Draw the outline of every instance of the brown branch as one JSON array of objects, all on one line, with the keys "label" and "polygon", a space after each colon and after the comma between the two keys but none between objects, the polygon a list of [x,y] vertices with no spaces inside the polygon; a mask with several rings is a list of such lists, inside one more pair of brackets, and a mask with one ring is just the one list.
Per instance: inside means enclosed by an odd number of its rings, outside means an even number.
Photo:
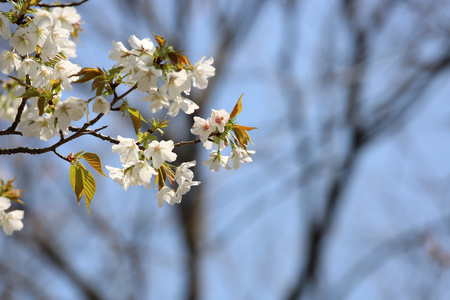
[{"label": "brown branch", "polygon": [[174,144],[175,149],[177,147],[188,145],[194,145],[198,143],[200,143],[200,139],[194,139],[196,140],[186,141],[181,141],[177,143]]},{"label": "brown branch", "polygon": [[[0,130],[0,135],[7,135],[11,133],[15,133],[16,132],[15,130],[20,122],[22,113],[29,98],[22,98],[22,101],[18,108],[17,113],[13,122],[10,127],[5,130],[1,131]],[[28,73],[26,76],[26,82],[29,86],[31,83]],[[28,87],[26,87],[26,90],[28,90]]]},{"label": "brown branch", "polygon": [[90,0],[81,0],[83,1],[69,3],[63,4],[48,4],[42,3],[43,4],[38,4],[35,6],[47,8],[62,7],[73,7],[81,5]]}]

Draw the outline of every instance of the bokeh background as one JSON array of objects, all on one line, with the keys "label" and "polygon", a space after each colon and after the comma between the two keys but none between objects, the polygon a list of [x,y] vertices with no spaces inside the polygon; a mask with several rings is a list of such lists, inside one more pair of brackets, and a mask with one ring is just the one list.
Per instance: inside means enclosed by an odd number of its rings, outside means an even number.
[{"label": "bokeh background", "polygon": [[[15,176],[17,188],[26,188],[24,229],[10,237],[0,234],[0,299],[354,299],[450,299],[450,211],[449,206],[450,142],[450,3],[446,0],[233,0],[99,1],[91,0],[76,8],[82,16],[84,31],[74,62],[83,67],[111,67],[114,63],[107,58],[113,40],[126,42],[132,33],[141,38],[161,35],[195,62],[203,55],[215,58],[216,74],[205,91],[193,91],[190,97],[202,107],[194,114],[207,118],[211,108],[231,110],[242,92],[244,109],[238,119],[242,125],[260,127],[251,132],[255,160],[236,171],[223,170],[214,174],[200,164],[209,154],[201,145],[178,148],[178,156],[184,160],[197,159],[196,178],[203,183],[186,195],[180,205],[158,208],[154,190],[134,186],[126,192],[110,179],[97,176],[97,193],[92,203],[90,218],[83,204],[78,206],[69,181],[69,164],[52,154],[0,156],[0,177],[7,180]],[[99,153],[104,165],[120,166],[119,157],[111,152],[111,144],[91,137],[83,137],[58,149],[65,155],[82,150]],[[109,125],[102,133],[132,137],[133,131],[129,120],[116,113],[98,126]],[[193,139],[187,130],[193,123],[192,116],[172,118],[172,127],[163,138],[178,141]],[[42,147],[46,143],[18,136],[0,138],[0,147]],[[153,117],[137,92],[128,98],[148,118]],[[70,95],[88,98],[89,85],[76,87]],[[10,4],[0,4],[1,11],[8,11]]]}]

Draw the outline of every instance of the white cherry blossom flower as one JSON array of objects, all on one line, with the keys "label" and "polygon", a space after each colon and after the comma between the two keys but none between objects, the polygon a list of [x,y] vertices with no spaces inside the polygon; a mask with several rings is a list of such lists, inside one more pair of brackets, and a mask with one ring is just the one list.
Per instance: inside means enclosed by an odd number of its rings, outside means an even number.
[{"label": "white cherry blossom flower", "polygon": [[228,156],[224,156],[219,154],[217,151],[213,150],[210,153],[210,157],[205,161],[203,163],[204,166],[209,166],[209,169],[214,172],[215,172],[219,171],[221,167],[225,167],[227,163],[228,159]]},{"label": "white cherry blossom flower", "polygon": [[78,73],[81,69],[82,68],[78,65],[73,63],[68,60],[61,60],[55,65],[53,75],[54,79],[61,79],[61,86],[67,91],[72,91],[72,87],[69,83],[77,79],[79,77],[69,77],[72,75]]},{"label": "white cherry blossom flower", "polygon": [[130,170],[126,170],[113,167],[109,166],[104,166],[110,171],[109,176],[117,183],[122,186],[125,191],[131,186],[136,185],[140,185],[140,184],[132,175]]},{"label": "white cherry blossom flower", "polygon": [[3,211],[7,209],[11,206],[11,202],[10,199],[3,196],[0,196],[0,211]]},{"label": "white cherry blossom flower", "polygon": [[228,121],[230,117],[229,113],[223,109],[219,110],[212,109],[211,119],[210,122],[212,126],[216,126],[219,132],[223,133],[225,128],[225,126]]},{"label": "white cherry blossom flower", "polygon": [[42,140],[46,141],[54,137],[59,132],[55,126],[55,119],[54,115],[49,115],[45,114],[40,117],[37,110],[30,110],[23,114],[22,115],[22,119],[18,126],[19,131],[21,131],[24,137],[36,137]]},{"label": "white cherry blossom flower", "polygon": [[117,145],[113,145],[111,150],[115,153],[120,154],[120,160],[125,167],[131,166],[132,165],[139,161],[138,153],[139,149],[139,148],[134,139],[128,138],[124,138],[119,135],[117,139],[121,142]]},{"label": "white cherry blossom flower", "polygon": [[148,38],[143,39],[141,40],[134,35],[131,35],[128,40],[131,47],[133,48],[132,53],[138,55],[139,55],[143,52],[144,52],[151,56],[154,53],[155,49],[153,42]]},{"label": "white cherry blossom flower", "polygon": [[37,38],[31,34],[29,33],[28,28],[20,27],[22,28],[18,28],[14,35],[11,38],[9,42],[11,47],[14,47],[17,52],[21,55],[25,55],[34,52],[35,48],[37,44]]},{"label": "white cherry blossom flower", "polygon": [[0,33],[3,38],[4,39],[8,40],[11,36],[11,31],[9,26],[10,22],[8,18],[7,19],[4,15],[0,15]]},{"label": "white cherry blossom flower", "polygon": [[54,21],[58,20],[61,22],[61,26],[66,29],[72,32],[73,30],[73,24],[79,23],[81,20],[81,16],[77,12],[76,8],[74,7],[65,7],[63,8],[59,7],[55,7],[52,11],[53,19]]},{"label": "white cherry blossom flower", "polygon": [[172,152],[174,145],[173,140],[163,141],[160,142],[156,141],[152,141],[144,152],[145,157],[152,160],[154,169],[159,169],[164,162],[165,161],[171,162],[176,160],[177,156],[176,154]]},{"label": "white cherry blossom flower", "polygon": [[161,88],[162,91],[165,92],[167,91],[170,98],[170,99],[174,99],[178,97],[183,92],[187,94],[190,92],[190,87],[191,83],[188,79],[188,75],[186,71],[184,69],[177,72],[172,72],[167,74],[167,81]]},{"label": "white cherry blossom flower", "polygon": [[50,85],[50,80],[53,79],[53,69],[44,65],[39,65],[37,76],[34,78],[33,83],[34,86],[44,88]]},{"label": "white cherry blossom flower", "polygon": [[180,197],[183,195],[184,195],[189,192],[192,186],[196,186],[200,184],[200,181],[186,181],[182,183],[184,184],[179,185],[177,189],[177,193]]},{"label": "white cherry blossom flower", "polygon": [[22,220],[24,216],[24,211],[20,210],[14,210],[3,215],[3,217],[1,221],[1,224],[6,235],[12,235],[14,231],[18,231],[22,229],[23,225]]},{"label": "white cherry blossom flower", "polygon": [[0,97],[0,119],[2,119],[8,121],[14,121],[16,115],[18,110],[18,108],[21,102],[21,100],[17,98],[13,95],[10,93],[6,93],[8,94],[1,94]]},{"label": "white cherry blossom flower", "polygon": [[29,25],[28,30],[29,34],[35,39],[38,46],[42,47],[47,39],[49,34],[50,34],[51,19],[47,17],[43,17],[45,18],[39,19],[40,20],[34,22]]},{"label": "white cherry blossom flower", "polygon": [[17,69],[19,78],[23,78],[24,77],[28,74],[30,77],[31,78],[35,78],[37,75],[39,68],[40,65],[37,62],[30,58],[25,58],[22,62],[20,67]]},{"label": "white cherry blossom flower", "polygon": [[61,130],[66,130],[72,121],[76,121],[80,119],[85,115],[86,107],[86,102],[82,99],[74,97],[69,97],[64,101],[60,101],[57,103],[54,115],[57,119],[58,125]]},{"label": "white cherry blossom flower", "polygon": [[206,89],[208,84],[208,79],[209,77],[213,77],[215,74],[215,67],[211,66],[214,61],[212,57],[205,61],[204,62],[205,56],[203,56],[199,61],[195,63],[192,71],[191,75],[193,82],[193,86],[199,89]]},{"label": "white cherry blossom flower", "polygon": [[152,175],[157,175],[157,173],[154,168],[149,165],[146,161],[140,160],[133,166],[132,177],[134,178],[147,188],[151,188],[150,182],[152,177]]},{"label": "white cherry blossom flower", "polygon": [[206,143],[211,133],[215,131],[214,127],[210,125],[210,117],[206,120],[200,117],[196,116],[192,119],[194,119],[194,123],[190,131],[191,131],[192,134],[199,135],[202,143]]},{"label": "white cherry blossom flower", "polygon": [[167,186],[164,186],[156,195],[159,207],[163,207],[165,202],[166,202],[171,205],[182,202],[181,201],[181,196],[177,194],[174,190]]},{"label": "white cherry blossom flower", "polygon": [[109,51],[109,57],[111,60],[118,61],[117,66],[125,66],[127,63],[127,58],[133,54],[124,46],[122,42],[117,42],[113,41],[112,43],[113,49]]},{"label": "white cherry blossom flower", "polygon": [[178,166],[175,174],[175,178],[176,182],[180,185],[187,181],[192,181],[194,176],[193,170],[188,169],[196,165],[196,160],[189,162],[184,162]]},{"label": "white cherry blossom flower", "polygon": [[233,168],[234,169],[238,169],[242,163],[243,164],[249,163],[253,161],[250,155],[248,154],[253,154],[256,152],[254,151],[248,151],[248,152],[244,150],[236,148],[233,148],[231,153],[227,162],[226,168],[229,169]]},{"label": "white cherry blossom flower", "polygon": [[149,101],[150,103],[150,108],[152,113],[155,113],[165,107],[169,108],[170,106],[170,102],[168,97],[166,93],[162,93],[161,91],[157,90],[149,90],[147,95],[140,100],[145,101]]},{"label": "white cherry blossom flower", "polygon": [[196,103],[191,100],[184,97],[178,96],[177,96],[170,105],[168,115],[174,117],[178,115],[180,109],[182,110],[187,114],[192,114],[195,110],[199,108],[199,107]]},{"label": "white cherry blossom flower", "polygon": [[49,59],[53,58],[60,52],[67,53],[63,50],[70,45],[70,39],[69,41],[70,33],[68,29],[62,28],[62,25],[60,21],[57,21],[54,25],[49,34],[47,39],[43,45],[42,50],[41,57],[44,63]]},{"label": "white cherry blossom flower", "polygon": [[100,96],[96,96],[94,99],[94,102],[92,107],[92,111],[95,113],[101,113],[106,115],[109,114],[110,110],[110,104],[104,97]]},{"label": "white cherry blossom flower", "polygon": [[158,78],[162,76],[162,74],[163,74],[161,70],[157,69],[153,66],[148,66],[143,63],[140,59],[137,64],[138,69],[137,73],[133,75],[133,79],[137,81],[139,91],[146,92],[150,90],[155,89],[158,87]]},{"label": "white cherry blossom flower", "polygon": [[15,70],[19,69],[19,68],[21,64],[22,60],[19,55],[15,52],[14,51],[2,50],[2,52],[0,55],[0,69],[1,67],[3,73],[5,74],[9,74]]},{"label": "white cherry blossom flower", "polygon": [[175,179],[178,184],[177,192],[180,196],[186,194],[191,188],[191,186],[195,186],[200,184],[200,182],[198,181],[193,181],[194,174],[189,168],[194,167],[196,163],[195,159],[194,161],[182,163],[177,169],[175,175]]}]

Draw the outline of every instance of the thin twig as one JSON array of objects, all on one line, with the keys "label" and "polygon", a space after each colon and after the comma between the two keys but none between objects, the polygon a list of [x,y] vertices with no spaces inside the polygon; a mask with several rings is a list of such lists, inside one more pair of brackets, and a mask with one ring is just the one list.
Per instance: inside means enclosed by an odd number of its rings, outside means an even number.
[{"label": "thin twig", "polygon": [[53,151],[56,155],[62,159],[67,161],[70,162],[69,158],[65,156],[64,156],[58,152],[57,152],[55,148]]}]

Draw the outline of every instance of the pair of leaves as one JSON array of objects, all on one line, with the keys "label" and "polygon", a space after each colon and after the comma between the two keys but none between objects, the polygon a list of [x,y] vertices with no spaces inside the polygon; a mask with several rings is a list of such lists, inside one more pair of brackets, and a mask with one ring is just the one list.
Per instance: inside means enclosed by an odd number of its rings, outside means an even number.
[{"label": "pair of leaves", "polygon": [[126,106],[128,105],[123,105],[121,108],[121,109],[124,113],[128,113],[131,119],[136,135],[138,135],[139,132],[142,126],[142,122],[148,123],[142,116],[138,110],[132,107]]},{"label": "pair of leaves", "polygon": [[84,68],[78,73],[70,76],[79,76],[81,77],[77,80],[73,82],[76,83],[85,83],[91,80],[93,80],[92,87],[92,91],[96,90],[96,96],[101,96],[105,87],[106,76],[104,71],[99,68]]},{"label": "pair of leaves", "polygon": [[[250,131],[254,129],[257,129],[257,127],[249,127],[235,124],[232,128],[237,140],[239,143],[241,147],[247,148],[248,142],[252,143],[249,136],[248,131]],[[243,94],[242,94],[239,99],[232,111],[230,115],[231,119],[235,118],[242,110],[243,109],[242,104],[242,100]]]},{"label": "pair of leaves", "polygon": [[6,197],[12,201],[19,202],[17,203],[24,204],[20,199],[24,196],[20,193],[25,190],[23,189],[14,189],[13,182],[15,181],[16,177],[12,178],[14,179],[8,181],[6,184],[1,180],[0,192],[0,196]]},{"label": "pair of leaves", "polygon": [[89,207],[92,200],[95,194],[96,190],[96,184],[95,179],[91,173],[86,169],[82,163],[78,161],[81,158],[85,159],[97,172],[104,176],[106,176],[103,172],[100,159],[97,154],[88,152],[84,153],[83,152],[79,152],[73,156],[73,160],[70,167],[69,175],[71,184],[74,192],[77,198],[78,204],[79,204],[82,196],[84,195],[86,200],[86,204],[89,215],[90,215]]}]

